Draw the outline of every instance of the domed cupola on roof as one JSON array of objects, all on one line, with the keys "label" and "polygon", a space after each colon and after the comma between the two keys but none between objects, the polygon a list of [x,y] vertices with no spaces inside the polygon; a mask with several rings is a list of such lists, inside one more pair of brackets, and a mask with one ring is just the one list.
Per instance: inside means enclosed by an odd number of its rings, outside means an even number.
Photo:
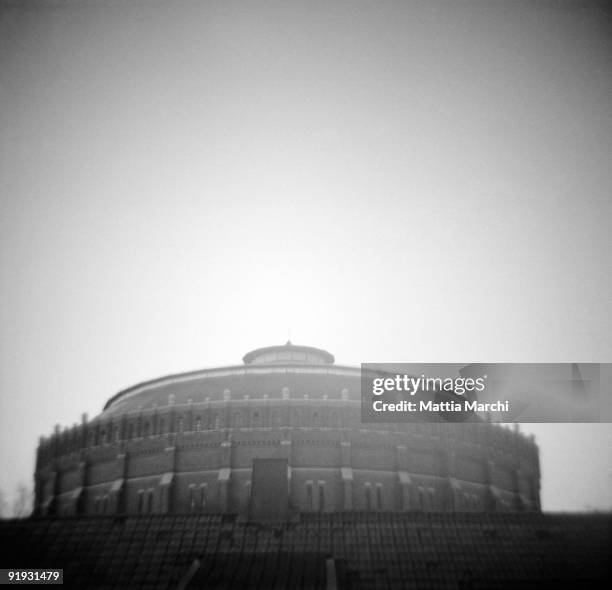
[{"label": "domed cupola on roof", "polygon": [[329,365],[334,363],[334,356],[328,352],[324,350],[312,347],[299,345],[294,345],[289,341],[284,345],[274,346],[256,349],[247,353],[243,358],[243,362],[248,365],[263,364],[308,364]]}]

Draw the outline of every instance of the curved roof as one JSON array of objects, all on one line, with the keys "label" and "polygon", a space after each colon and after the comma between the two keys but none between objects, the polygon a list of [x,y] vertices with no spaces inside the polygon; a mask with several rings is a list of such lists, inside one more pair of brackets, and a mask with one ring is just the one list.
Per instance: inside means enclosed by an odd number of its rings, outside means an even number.
[{"label": "curved roof", "polygon": [[280,397],[282,386],[300,383],[300,389],[322,390],[323,383],[331,384],[338,383],[337,392],[346,387],[346,379],[358,383],[350,389],[356,400],[359,393],[359,381],[361,373],[359,367],[320,365],[277,365],[245,365],[215,368],[171,375],[140,383],[119,392],[110,398],[103,407],[105,412],[111,408],[118,408],[119,403],[130,402],[134,404],[141,394],[154,394],[158,399],[150,399],[150,403],[162,405],[170,393],[187,398],[192,397],[194,389],[199,390],[201,395],[221,398],[223,390],[227,388],[235,395],[251,394],[254,386],[263,393],[270,393],[273,389]]},{"label": "curved roof", "polygon": [[244,355],[243,360],[244,364],[293,364],[297,363],[304,364],[333,364],[335,360],[334,356],[325,350],[313,347],[293,344],[289,341],[284,345],[279,345],[266,347],[253,350]]},{"label": "curved roof", "polygon": [[313,347],[297,345],[288,342],[284,345],[273,346],[257,349],[246,354],[243,358],[245,365],[238,365],[198,370],[165,376],[139,383],[120,391],[109,399],[104,406],[103,411],[107,411],[120,400],[124,401],[141,393],[163,388],[168,386],[175,387],[180,384],[193,383],[203,380],[212,381],[216,379],[223,378],[227,380],[260,374],[263,370],[266,374],[280,372],[284,373],[296,371],[301,374],[328,375],[359,377],[359,367],[341,367],[333,364],[335,359],[329,352]]}]

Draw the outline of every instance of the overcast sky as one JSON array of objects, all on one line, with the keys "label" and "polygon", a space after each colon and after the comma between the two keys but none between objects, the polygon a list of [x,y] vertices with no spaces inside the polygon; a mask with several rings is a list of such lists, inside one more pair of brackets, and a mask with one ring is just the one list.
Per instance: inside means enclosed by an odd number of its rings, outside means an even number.
[{"label": "overcast sky", "polygon": [[[241,2],[0,0],[0,488],[11,491],[19,480],[31,484],[38,435],[79,420],[83,411],[95,416],[110,396],[133,383],[173,372],[237,363],[252,348],[292,341],[329,349],[340,362],[604,362],[612,360],[612,173],[612,13],[604,2],[391,2],[377,1]],[[542,448],[544,508],[551,510],[612,509],[612,430],[610,425],[530,425]]]}]

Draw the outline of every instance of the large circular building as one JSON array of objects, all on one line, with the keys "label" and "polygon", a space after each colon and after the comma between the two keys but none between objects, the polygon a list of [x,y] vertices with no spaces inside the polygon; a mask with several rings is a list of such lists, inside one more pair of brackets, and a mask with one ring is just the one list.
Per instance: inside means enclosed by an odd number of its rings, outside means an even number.
[{"label": "large circular building", "polygon": [[108,401],[99,417],[41,439],[37,454],[35,512],[39,515],[176,513],[202,512],[246,514],[252,502],[253,464],[258,460],[284,460],[282,478],[269,481],[281,498],[285,494],[292,511],[539,511],[539,455],[534,441],[513,430],[488,423],[451,423],[365,424],[361,422],[360,368],[335,365],[333,356],[325,350],[289,344],[255,350],[243,356],[244,365],[202,370],[159,378],[121,391]]}]

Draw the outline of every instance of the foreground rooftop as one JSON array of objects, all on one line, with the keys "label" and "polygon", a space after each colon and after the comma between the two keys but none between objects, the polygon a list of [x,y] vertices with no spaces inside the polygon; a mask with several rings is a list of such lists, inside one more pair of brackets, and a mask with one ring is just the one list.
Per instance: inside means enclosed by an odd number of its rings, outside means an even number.
[{"label": "foreground rooftop", "polygon": [[0,535],[4,541],[3,563],[10,567],[63,568],[65,584],[74,587],[117,588],[291,588],[349,588],[353,589],[404,588],[469,588],[473,589],[550,587],[561,588],[609,588],[612,577],[610,566],[612,515],[488,514],[462,513],[339,513],[302,515],[298,522],[264,523],[242,522],[233,515],[196,515],[38,519],[0,522]]}]

